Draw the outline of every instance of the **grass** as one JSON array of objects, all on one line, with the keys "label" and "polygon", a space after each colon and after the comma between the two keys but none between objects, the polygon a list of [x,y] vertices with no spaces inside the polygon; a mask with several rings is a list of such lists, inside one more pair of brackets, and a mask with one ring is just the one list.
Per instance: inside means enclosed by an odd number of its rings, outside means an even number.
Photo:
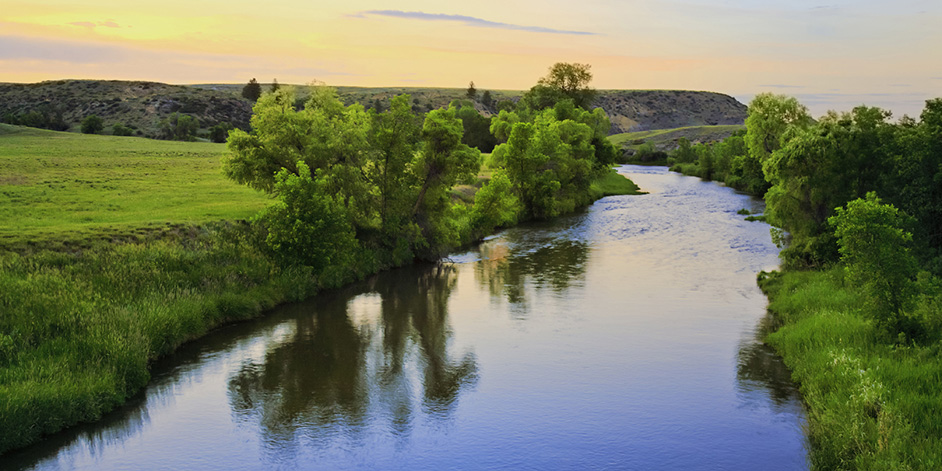
[{"label": "grass", "polygon": [[298,269],[284,269],[275,265],[244,237],[247,227],[223,226],[215,229],[200,228],[184,237],[163,239],[141,244],[105,245],[74,252],[39,250],[26,255],[9,252],[0,254],[0,399],[0,452],[32,443],[42,436],[79,422],[96,420],[141,388],[149,380],[148,365],[152,360],[224,323],[253,317],[281,302],[306,298],[315,288],[310,274]]},{"label": "grass", "polygon": [[938,343],[930,345],[899,345],[888,339],[861,311],[867,302],[854,288],[844,283],[841,269],[819,272],[788,272],[770,276],[760,275],[760,284],[770,297],[770,310],[783,325],[767,338],[791,369],[807,406],[811,461],[814,469],[885,470],[942,469],[942,395],[938,392],[942,381],[942,349]]},{"label": "grass", "polygon": [[672,144],[681,137],[685,137],[692,142],[704,140],[720,140],[733,133],[745,127],[741,125],[716,125],[714,126],[695,126],[624,133],[609,136],[609,140],[618,147],[637,148],[643,143],[638,141],[650,142],[656,146],[663,146]]},{"label": "grass", "polygon": [[251,216],[268,203],[267,196],[225,179],[220,170],[220,159],[227,152],[224,144],[157,141],[140,138],[103,136],[55,132],[0,124],[0,220],[9,222],[0,226],[0,248],[46,245],[53,242],[82,242],[91,239],[130,237],[171,225],[204,223],[209,221],[243,219]]},{"label": "grass", "polygon": [[590,191],[595,198],[617,195],[633,195],[646,194],[646,192],[642,192],[638,186],[632,181],[623,175],[619,174],[613,169],[602,177],[592,182],[590,186]]}]

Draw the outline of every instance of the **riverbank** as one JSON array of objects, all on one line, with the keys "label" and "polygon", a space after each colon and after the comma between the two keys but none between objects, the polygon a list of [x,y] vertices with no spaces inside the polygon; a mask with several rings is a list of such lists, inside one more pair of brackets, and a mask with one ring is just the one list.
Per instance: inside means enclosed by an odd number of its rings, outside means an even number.
[{"label": "riverbank", "polygon": [[841,267],[824,271],[788,271],[784,273],[760,274],[759,283],[770,299],[769,309],[780,326],[766,338],[792,371],[808,410],[808,435],[812,447],[810,457],[814,469],[942,469],[942,396],[938,393],[942,380],[942,359],[939,345],[895,344],[860,311],[867,301],[854,287],[844,282]]},{"label": "riverbank", "polygon": [[[46,227],[39,242],[25,243],[32,235],[17,234],[12,227],[4,237],[10,244],[0,251],[0,303],[4,313],[0,326],[0,453],[27,445],[70,425],[96,420],[140,390],[149,380],[149,363],[223,324],[252,318],[281,303],[308,298],[315,293],[389,267],[374,265],[350,268],[348,279],[331,284],[317,283],[305,268],[280,266],[269,257],[252,226],[244,223],[191,223],[136,238],[122,237],[108,243],[108,230],[98,233],[94,227],[114,212],[87,213],[85,223]],[[131,176],[127,182],[150,178],[154,190],[162,188],[161,178],[180,179],[180,171],[148,175],[147,168],[141,169],[115,158],[106,161],[65,154],[42,158],[17,192],[55,199],[63,190],[88,197],[91,191],[115,192],[115,188],[103,190],[92,185],[54,185],[40,188],[62,164],[93,172],[107,186],[112,172]],[[224,179],[219,173],[190,173],[197,186],[204,176],[222,191],[190,195],[212,205],[217,199],[224,199],[229,185],[241,192],[254,193]],[[637,186],[613,171],[602,179],[594,196],[637,193]],[[167,194],[144,189],[133,196],[140,207],[160,207]],[[121,231],[135,235],[135,227],[166,226],[161,212],[148,219],[121,223]],[[67,135],[63,139],[112,143],[129,138]],[[162,165],[203,162],[207,156],[189,162],[182,155],[170,155]],[[81,237],[73,244],[56,242],[55,229],[64,237]],[[43,130],[33,145],[45,146],[48,137]],[[7,215],[8,220],[26,221],[25,213]],[[180,144],[180,152],[205,144]],[[165,143],[132,139],[141,145]],[[29,212],[31,204],[15,206]],[[66,212],[53,212],[55,221]],[[179,216],[197,218],[208,216],[191,214]],[[78,233],[63,227],[85,229]],[[146,212],[135,213],[140,220]]]}]

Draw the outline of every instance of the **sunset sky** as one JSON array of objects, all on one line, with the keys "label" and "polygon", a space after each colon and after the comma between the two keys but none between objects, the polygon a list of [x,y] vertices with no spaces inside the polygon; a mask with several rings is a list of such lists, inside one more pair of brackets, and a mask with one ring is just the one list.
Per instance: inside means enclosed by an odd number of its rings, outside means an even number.
[{"label": "sunset sky", "polygon": [[364,0],[320,1],[164,0],[143,5],[139,2],[91,0],[3,0],[0,10],[0,82],[29,82],[66,78],[150,80],[173,83],[243,83],[255,76],[260,82],[307,83],[316,80],[333,85],[466,87],[472,79],[479,89],[528,89],[555,61],[591,63],[596,89],[687,89],[723,92],[747,102],[756,92],[769,91],[796,96],[818,116],[828,109],[845,110],[862,103],[891,109],[897,117],[905,113],[917,117],[925,99],[942,96],[942,3],[938,0],[831,0],[772,2],[761,0],[584,0],[579,2],[548,0],[442,2],[425,0],[375,1]]}]

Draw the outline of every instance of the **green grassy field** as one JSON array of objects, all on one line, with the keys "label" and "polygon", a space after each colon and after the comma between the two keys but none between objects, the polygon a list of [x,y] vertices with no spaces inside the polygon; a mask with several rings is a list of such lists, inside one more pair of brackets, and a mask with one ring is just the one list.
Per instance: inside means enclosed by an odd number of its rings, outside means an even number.
[{"label": "green grassy field", "polygon": [[609,136],[609,140],[617,146],[637,149],[642,143],[637,141],[649,142],[659,149],[665,146],[675,145],[676,141],[682,137],[686,137],[691,142],[721,140],[739,130],[744,129],[743,125],[717,125],[715,126],[695,126],[624,133]]},{"label": "green grassy field", "polygon": [[6,248],[55,243],[84,243],[91,239],[135,236],[171,225],[204,223],[211,221],[249,218],[269,202],[267,196],[226,179],[221,173],[220,159],[227,152],[224,144],[159,141],[140,138],[103,136],[56,132],[0,124],[0,222],[0,248]]}]

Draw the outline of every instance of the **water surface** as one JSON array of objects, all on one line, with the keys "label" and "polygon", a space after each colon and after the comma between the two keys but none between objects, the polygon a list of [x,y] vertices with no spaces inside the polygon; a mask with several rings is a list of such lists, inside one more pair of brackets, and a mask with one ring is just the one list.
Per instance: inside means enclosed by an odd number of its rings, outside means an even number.
[{"label": "water surface", "polygon": [[767,301],[755,285],[756,272],[777,267],[777,253],[765,224],[745,222],[737,209],[762,210],[761,202],[718,185],[666,172],[663,168],[626,166],[621,169],[650,195],[607,197],[578,215],[510,229],[443,263],[391,271],[303,303],[285,306],[258,321],[227,327],[159,362],[147,390],[100,422],[58,434],[33,447],[0,458],[2,469],[561,469],[745,469],[782,470],[807,469],[803,408],[781,360],[757,340]]}]

